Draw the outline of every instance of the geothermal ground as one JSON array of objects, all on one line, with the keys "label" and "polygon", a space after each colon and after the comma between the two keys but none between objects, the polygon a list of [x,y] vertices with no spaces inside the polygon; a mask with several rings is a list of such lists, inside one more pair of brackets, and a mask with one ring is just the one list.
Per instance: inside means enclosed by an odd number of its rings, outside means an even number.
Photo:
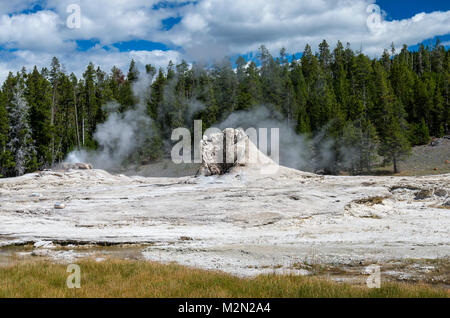
[{"label": "geothermal ground", "polygon": [[422,177],[338,177],[320,176],[282,167],[274,175],[264,175],[255,167],[238,167],[227,175],[206,177],[158,178],[131,177],[110,174],[102,170],[77,170],[45,171],[0,181],[0,264],[8,258],[27,257],[46,258],[70,263],[81,257],[95,257],[99,260],[112,255],[127,258],[169,262],[173,261],[186,265],[220,270],[243,276],[272,272],[331,275],[334,279],[349,280],[362,273],[367,265],[380,264],[383,276],[390,279],[421,280],[449,286],[450,228],[450,174]]}]

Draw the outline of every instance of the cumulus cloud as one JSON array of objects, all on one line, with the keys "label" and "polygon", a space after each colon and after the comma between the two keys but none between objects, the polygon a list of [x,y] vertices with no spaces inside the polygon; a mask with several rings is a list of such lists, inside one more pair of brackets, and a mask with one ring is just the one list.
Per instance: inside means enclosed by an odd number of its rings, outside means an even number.
[{"label": "cumulus cloud", "polygon": [[64,38],[60,33],[61,25],[60,18],[55,12],[45,10],[30,14],[4,15],[0,16],[0,42],[4,47],[14,49],[26,49],[39,51],[46,50],[58,51],[64,48],[68,49],[73,48],[73,43],[64,43]]},{"label": "cumulus cloud", "polygon": [[293,53],[302,51],[307,43],[315,47],[325,38],[332,45],[339,40],[344,43],[349,42],[358,50],[362,45],[365,53],[373,56],[381,54],[383,49],[389,47],[392,41],[398,45],[406,44],[413,45],[438,35],[444,35],[450,33],[450,11],[443,12],[421,13],[408,19],[389,21],[383,21],[383,11],[380,11],[380,24],[375,28],[369,28],[367,21],[371,13],[367,11],[368,6],[376,1],[362,0],[320,0],[316,1],[266,0],[256,0],[252,1],[244,0],[204,0],[195,5],[185,7],[184,17],[180,24],[170,31],[170,38],[173,43],[184,48],[188,53],[192,52],[195,58],[196,52],[204,50],[197,48],[212,47],[217,46],[223,48],[224,53],[235,54],[254,51],[260,44],[264,44],[273,51],[277,51],[284,47],[290,49]]},{"label": "cumulus cloud", "polygon": [[[131,0],[127,1],[115,0],[49,0],[45,1],[22,0],[12,2],[0,1],[0,45],[3,49],[0,53],[2,60],[0,64],[0,80],[4,80],[9,71],[18,71],[23,66],[30,70],[35,64],[39,67],[48,66],[53,56],[57,56],[65,66],[67,71],[72,72],[80,76],[86,66],[90,61],[108,71],[114,65],[126,70],[131,59],[134,58],[138,64],[150,64],[158,66],[166,66],[170,60],[176,62],[180,60],[180,53],[174,50],[162,51],[158,50],[148,51],[131,50],[126,52],[120,52],[111,44],[133,40],[140,40],[153,41],[153,35],[162,31],[162,21],[174,14],[172,7],[153,10],[158,1],[154,0]],[[66,22],[71,12],[67,12],[68,5],[79,4],[81,11],[81,28],[68,28]],[[94,40],[99,43],[88,51],[79,50],[76,40]],[[22,12],[39,4],[41,9]]]},{"label": "cumulus cloud", "polygon": [[[433,37],[450,33],[450,11],[426,13],[420,13],[407,19],[388,21],[381,20],[375,29],[366,25],[370,14],[367,9],[369,5],[374,4],[375,0],[250,0],[200,0],[196,1],[178,0],[167,1],[151,0],[19,0],[15,1],[0,1],[0,43],[1,51],[0,75],[3,80],[6,70],[18,70],[23,65],[28,67],[34,63],[41,67],[47,65],[53,55],[59,56],[68,71],[79,72],[79,68],[84,66],[76,64],[92,61],[106,69],[115,64],[123,67],[132,57],[143,64],[150,63],[158,65],[171,59],[176,60],[183,58],[192,60],[253,52],[263,43],[275,53],[284,46],[292,53],[301,52],[308,42],[315,49],[324,38],[333,46],[339,39],[342,43],[350,42],[355,49],[363,48],[364,53],[377,57],[393,42],[398,46],[403,44],[412,45]],[[163,43],[169,47],[170,51],[141,51],[119,52],[111,45],[132,40],[142,40]],[[67,8],[72,3],[79,4],[81,9],[81,28],[70,29],[66,26]],[[84,52],[77,47],[77,40],[96,40],[98,46]],[[181,18],[180,22],[168,30],[162,26],[167,18]],[[38,10],[31,10],[37,5]]]},{"label": "cumulus cloud", "polygon": [[[126,1],[118,0],[78,0],[74,2],[81,7],[81,28],[77,29],[72,29],[64,28],[61,32],[66,39],[90,39],[94,38],[99,40],[101,44],[107,45],[112,43],[137,39],[151,39],[152,33],[157,32],[161,29],[161,21],[171,15],[167,10],[152,10],[153,6],[159,1],[153,0],[130,0]],[[68,17],[67,9],[70,4],[74,3],[73,0],[47,0],[47,8],[51,8],[61,16]]]}]

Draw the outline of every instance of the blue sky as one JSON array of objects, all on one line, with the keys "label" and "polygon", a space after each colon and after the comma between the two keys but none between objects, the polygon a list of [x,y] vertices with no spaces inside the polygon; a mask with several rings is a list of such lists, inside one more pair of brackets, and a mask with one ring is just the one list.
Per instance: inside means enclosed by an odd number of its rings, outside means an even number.
[{"label": "blue sky", "polygon": [[450,10],[450,1],[446,0],[379,0],[375,2],[383,9],[387,12],[388,16],[386,17],[388,20],[399,19],[403,19],[408,18],[416,14],[421,12],[430,13],[434,11],[446,11]]},{"label": "blue sky", "polygon": [[[450,1],[446,0],[408,0],[379,0],[375,2],[385,11],[388,15],[384,18],[389,21],[393,20],[406,19],[416,14],[421,12],[430,13],[434,11],[450,11]],[[443,43],[450,42],[450,35],[442,35],[438,37]],[[437,37],[429,38],[421,42],[425,44],[432,45],[432,43],[435,43]],[[416,50],[419,46],[419,42],[415,45],[410,45],[410,50]],[[447,44],[446,47],[450,47]]]},{"label": "blue sky", "polygon": [[[53,56],[57,56],[65,66],[66,70],[80,75],[90,60],[108,71],[114,64],[124,70],[133,57],[141,67],[148,63],[158,66],[166,66],[170,59],[176,63],[184,59],[189,62],[243,55],[250,58],[261,44],[265,44],[275,55],[284,46],[290,54],[301,52],[307,42],[315,49],[324,38],[333,46],[339,40],[345,43],[350,42],[356,51],[362,46],[365,53],[373,57],[380,56],[383,50],[393,42],[400,48],[404,43],[414,50],[419,42],[429,44],[438,36],[447,47],[450,43],[450,1],[438,0],[421,1],[415,0],[379,0],[375,3],[380,6],[384,17],[373,27],[368,20],[371,13],[368,8],[375,0],[295,0],[198,0],[194,1],[178,0],[165,1],[147,0],[16,0],[11,2],[1,1],[0,9],[0,80],[4,79],[8,72],[17,70],[24,66],[31,69],[34,65],[41,67],[48,65]],[[67,11],[68,5],[79,4],[81,28],[69,29],[66,20],[71,13]]]}]

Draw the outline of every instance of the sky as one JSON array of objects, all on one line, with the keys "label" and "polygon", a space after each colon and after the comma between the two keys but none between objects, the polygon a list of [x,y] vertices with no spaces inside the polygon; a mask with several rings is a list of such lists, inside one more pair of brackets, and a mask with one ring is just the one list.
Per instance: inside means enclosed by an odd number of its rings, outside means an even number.
[{"label": "sky", "polygon": [[433,44],[437,36],[447,48],[450,44],[450,0],[294,0],[181,0],[162,1],[156,0],[0,0],[0,82],[5,79],[9,71],[19,71],[24,65],[29,71],[36,65],[41,68],[49,65],[53,56],[58,57],[67,72],[80,76],[90,61],[108,71],[115,65],[126,72],[130,61],[134,59],[141,68],[147,63],[159,67],[165,67],[171,59],[175,64],[183,59],[190,63],[218,59],[228,56],[253,56],[262,43],[275,55],[284,46],[290,54],[301,53],[307,43],[315,50],[324,38],[333,48],[339,39],[344,44],[349,42],[356,51],[362,48],[364,53],[372,57],[380,57],[384,48],[389,48],[392,42],[399,48],[406,43],[412,50],[417,49],[419,43]]}]

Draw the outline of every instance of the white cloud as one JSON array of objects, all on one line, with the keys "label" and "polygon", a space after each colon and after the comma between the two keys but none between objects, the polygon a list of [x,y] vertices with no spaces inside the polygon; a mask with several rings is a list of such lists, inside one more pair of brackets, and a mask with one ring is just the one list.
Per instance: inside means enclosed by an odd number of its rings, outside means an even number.
[{"label": "white cloud", "polygon": [[[22,64],[28,66],[35,63],[40,67],[48,65],[51,56],[56,55],[65,63],[68,71],[79,71],[90,60],[109,68],[114,63],[120,66],[128,65],[131,56],[144,61],[154,61],[159,62],[182,58],[197,59],[252,52],[263,43],[276,54],[281,47],[287,47],[291,53],[302,51],[307,42],[315,48],[325,38],[332,47],[339,40],[344,43],[350,42],[356,50],[362,45],[364,53],[377,57],[393,42],[398,46],[404,44],[413,45],[432,37],[450,33],[450,11],[443,12],[421,13],[404,20],[385,21],[373,32],[367,27],[367,7],[375,0],[201,0],[186,4],[186,0],[170,1],[185,4],[176,6],[162,6],[157,10],[152,9],[158,0],[19,0],[15,1],[0,1],[0,47],[19,50],[2,54],[6,57],[0,65],[0,77],[6,69],[18,70]],[[100,42],[100,47],[131,40],[143,40],[163,43],[175,48],[181,46],[183,54],[172,50],[167,52],[155,51],[135,51],[123,53],[98,47],[85,52],[77,51],[75,40],[84,40],[95,39]],[[82,21],[81,29],[69,29],[66,25],[68,4],[80,4]],[[182,17],[181,22],[168,31],[163,30],[162,21],[169,17]],[[17,13],[38,3],[42,5],[43,10],[33,13]]]},{"label": "white cloud", "polygon": [[[164,8],[157,10],[152,10],[153,6],[159,2],[155,0],[48,0],[41,3],[44,9],[35,13],[21,14],[10,14],[25,8],[27,4],[30,9],[35,1],[19,0],[15,6],[10,5],[0,10],[0,45],[22,49],[42,50],[73,49],[73,40],[81,40],[98,39],[102,45],[109,45],[114,43],[137,39],[151,41],[155,39],[157,34],[162,32],[162,20],[175,15],[174,9]],[[69,28],[66,24],[67,19],[71,13],[67,12],[68,6],[74,4],[79,4],[81,11],[81,28]]]},{"label": "white cloud", "polygon": [[0,42],[4,47],[17,49],[46,50],[50,50],[57,51],[63,48],[73,48],[73,43],[64,43],[64,39],[60,33],[60,18],[55,12],[47,10],[29,14],[7,15],[0,16]]},{"label": "white cloud", "polygon": [[292,52],[302,51],[307,42],[315,47],[325,38],[332,46],[339,40],[344,43],[349,42],[358,50],[362,44],[365,53],[373,56],[381,54],[384,48],[389,47],[392,41],[399,46],[403,44],[413,45],[437,35],[444,35],[450,33],[450,11],[444,12],[422,13],[405,20],[381,21],[381,25],[377,32],[372,32],[367,25],[368,18],[367,7],[376,1],[362,0],[320,0],[316,1],[266,0],[202,0],[198,5],[186,7],[183,20],[180,24],[170,31],[170,39],[175,44],[181,46],[194,55],[198,52],[203,52],[202,48],[218,46],[227,54],[236,54],[254,51],[259,45],[264,44],[270,49],[277,51],[284,46]]},{"label": "white cloud", "polygon": [[8,1],[2,0],[4,1],[0,1],[0,14],[10,14],[20,12],[24,10],[28,9],[39,3],[39,0],[24,0],[16,1],[18,0],[12,1]]},{"label": "white cloud", "polygon": [[[171,15],[165,10],[152,10],[153,5],[158,2],[155,0],[130,0],[126,1],[118,0],[78,0],[81,10],[81,28],[77,29],[62,28],[61,32],[66,39],[90,39],[94,38],[99,39],[101,43],[106,45],[117,42],[135,39],[151,40],[151,33],[159,31],[161,24],[161,20]],[[74,2],[73,0],[48,0],[47,7],[55,10],[65,20],[69,14],[66,12],[68,6]]]}]

